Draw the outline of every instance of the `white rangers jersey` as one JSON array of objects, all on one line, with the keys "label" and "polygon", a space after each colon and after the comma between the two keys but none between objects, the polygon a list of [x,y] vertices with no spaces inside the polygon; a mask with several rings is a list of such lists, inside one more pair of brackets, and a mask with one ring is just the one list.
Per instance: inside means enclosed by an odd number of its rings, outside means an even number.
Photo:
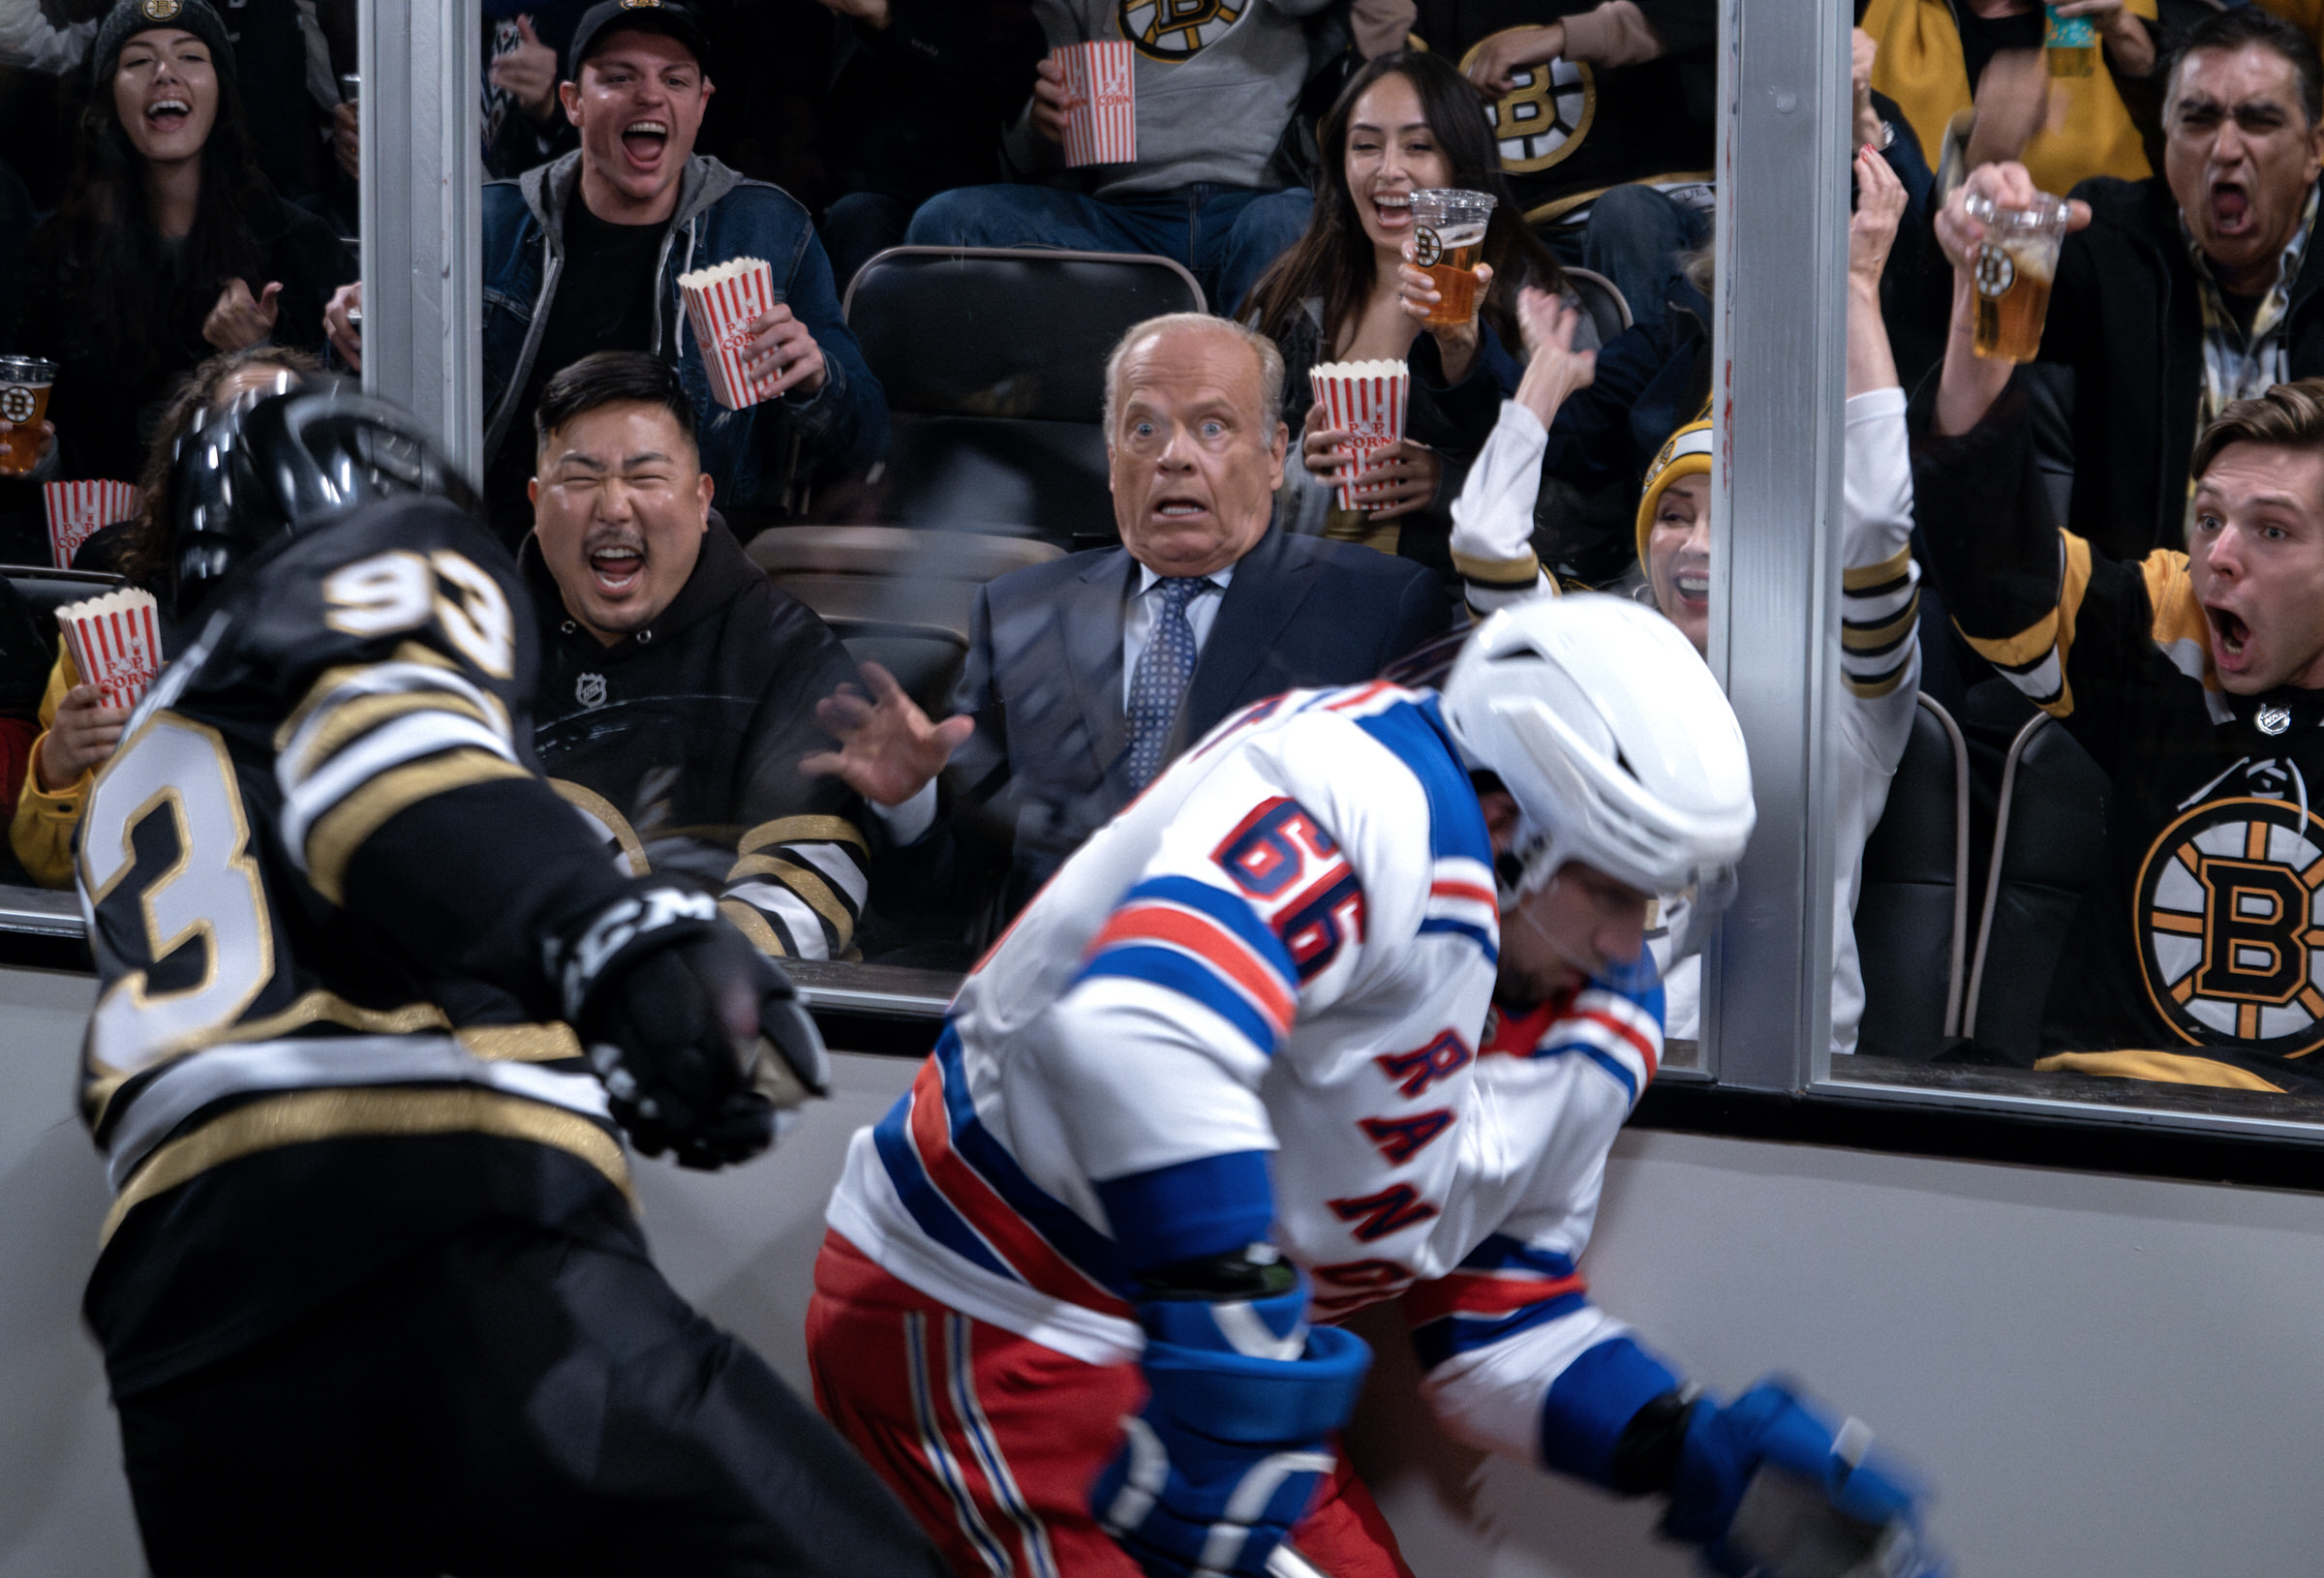
[{"label": "white rangers jersey", "polygon": [[1376,684],[1288,693],[1230,718],[1075,856],[963,985],[938,1048],[883,1122],[855,1136],[829,1225],[895,1276],[964,1312],[1092,1363],[1128,1362],[1143,1349],[1132,1286],[1094,1184],[1211,1156],[1271,1151],[1276,1241],[1311,1279],[1313,1315],[1324,1321],[1402,1293],[1440,1412],[1468,1440],[1536,1458],[1544,1390],[1575,1355],[1622,1329],[1588,1303],[1575,1266],[1594,1220],[1605,1150],[1660,1060],[1660,1004],[1595,986],[1512,1020],[1488,1019],[1499,943],[1489,835],[1431,694]]},{"label": "white rangers jersey", "polygon": [[[1904,391],[1891,385],[1848,400],[1844,478],[1842,666],[1845,688],[1839,712],[1839,774],[1837,778],[1832,1051],[1853,1053],[1865,996],[1852,928],[1865,842],[1880,820],[1917,706],[1920,661],[1917,634],[1919,568],[1911,552],[1913,506]],[[1479,617],[1557,591],[1541,568],[1529,543],[1546,433],[1533,413],[1514,401],[1504,403],[1501,416],[1453,507],[1452,558],[1465,579],[1468,602]],[[1698,1036],[1699,962],[1688,898],[1664,895],[1652,946],[1666,981],[1667,1034],[1689,1040]]]}]

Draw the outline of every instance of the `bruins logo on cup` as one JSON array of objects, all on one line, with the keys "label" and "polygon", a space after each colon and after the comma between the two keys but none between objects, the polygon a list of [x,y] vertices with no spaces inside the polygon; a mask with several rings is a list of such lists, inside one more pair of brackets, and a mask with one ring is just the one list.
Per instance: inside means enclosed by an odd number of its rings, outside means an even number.
[{"label": "bruins logo on cup", "polygon": [[141,0],[139,7],[140,15],[149,21],[164,22],[175,18],[183,9],[180,0]]},{"label": "bruins logo on cup", "polygon": [[1171,63],[1186,61],[1224,36],[1249,8],[1249,0],[1121,0],[1117,15],[1121,35],[1144,56]]},{"label": "bruins logo on cup", "polygon": [[35,409],[35,399],[32,391],[21,387],[0,388],[0,418],[13,423],[24,423],[31,421]]},{"label": "bruins logo on cup", "polygon": [[1441,259],[1444,251],[1440,235],[1432,228],[1423,225],[1416,226],[1414,239],[1416,265],[1425,268],[1435,264]]},{"label": "bruins logo on cup", "polygon": [[1974,270],[1974,284],[1979,294],[1990,299],[1998,298],[2007,293],[2014,282],[2014,261],[2006,251],[1992,247],[1980,248]]},{"label": "bruins logo on cup", "polygon": [[2156,839],[2144,862],[2134,900],[2143,973],[2155,1008],[2179,1035],[2192,1044],[2237,1043],[2272,1055],[2301,1057],[2324,1044],[2324,821],[2290,801],[2241,797],[2206,803],[2177,819]]},{"label": "bruins logo on cup", "polygon": [[[1594,71],[1557,57],[1544,64],[1530,66],[1513,75],[1514,88],[1486,107],[1505,171],[1528,174],[1547,169],[1573,155],[1582,144],[1594,121],[1597,96]],[[1465,73],[1489,38],[1471,47],[1459,63]]]}]

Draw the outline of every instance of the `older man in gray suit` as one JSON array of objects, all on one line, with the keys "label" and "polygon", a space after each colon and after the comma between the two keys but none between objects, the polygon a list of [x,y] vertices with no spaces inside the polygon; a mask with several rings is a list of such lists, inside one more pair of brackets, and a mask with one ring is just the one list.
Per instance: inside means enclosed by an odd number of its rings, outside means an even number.
[{"label": "older man in gray suit", "polygon": [[874,665],[864,665],[871,696],[845,692],[823,703],[818,719],[843,743],[841,750],[808,759],[809,770],[837,773],[866,797],[891,806],[936,794],[933,780],[943,772],[951,804],[920,845],[956,890],[984,884],[999,895],[995,919],[1011,917],[1058,865],[1190,743],[1238,708],[1292,687],[1358,683],[1452,626],[1452,605],[1428,570],[1369,550],[1270,530],[1272,497],[1281,482],[1289,436],[1279,416],[1283,364],[1271,341],[1226,319],[1186,313],[1135,325],[1109,357],[1106,421],[1115,513],[1122,546],[1086,552],[999,577],[980,592],[953,717],[933,723]]}]

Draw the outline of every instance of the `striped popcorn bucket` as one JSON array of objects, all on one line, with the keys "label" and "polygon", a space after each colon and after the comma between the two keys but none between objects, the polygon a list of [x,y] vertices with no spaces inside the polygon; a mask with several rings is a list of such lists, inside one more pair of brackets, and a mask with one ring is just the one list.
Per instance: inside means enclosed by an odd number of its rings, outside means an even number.
[{"label": "striped popcorn bucket", "polygon": [[57,568],[69,568],[75,553],[86,538],[105,526],[132,519],[137,512],[138,491],[133,483],[107,480],[82,480],[43,484],[43,493],[53,563]]},{"label": "striped popcorn bucket", "polygon": [[[1346,451],[1360,468],[1368,465],[1375,451],[1399,441],[1404,436],[1408,389],[1408,367],[1403,361],[1374,360],[1358,362],[1319,364],[1310,370],[1311,386],[1328,427],[1354,435]],[[1386,492],[1385,482],[1343,483],[1337,490],[1338,507],[1350,510],[1363,507]]]},{"label": "striped popcorn bucket", "polygon": [[1052,53],[1063,67],[1069,101],[1064,115],[1065,164],[1070,167],[1136,162],[1137,156],[1133,46],[1125,42],[1094,42],[1062,46]]},{"label": "striped popcorn bucket", "polygon": [[108,708],[133,708],[160,670],[162,662],[156,598],[141,590],[124,588],[96,598],[57,608],[56,617],[75,664],[84,682],[97,687],[103,705]]},{"label": "striped popcorn bucket", "polygon": [[690,324],[701,345],[714,397],[725,409],[740,410],[776,396],[776,374],[752,380],[744,371],[751,322],[782,300],[774,286],[770,265],[763,259],[746,258],[682,275],[678,281]]}]

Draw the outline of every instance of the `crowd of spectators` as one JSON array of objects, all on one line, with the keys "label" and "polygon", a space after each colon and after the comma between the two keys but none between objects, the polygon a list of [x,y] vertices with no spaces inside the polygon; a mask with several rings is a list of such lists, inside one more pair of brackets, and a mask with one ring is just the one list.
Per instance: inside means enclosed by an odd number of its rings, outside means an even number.
[{"label": "crowd of spectators", "polygon": [[[1715,11],[1705,0],[600,0],[489,1],[483,50],[483,513],[532,586],[541,654],[535,748],[618,861],[693,875],[769,953],[964,964],[1077,846],[1223,715],[1283,688],[1368,679],[1507,602],[1582,585],[1631,592],[1705,645],[1715,563],[1709,523]],[[2299,731],[2311,727],[2324,605],[2284,556],[2324,514],[2308,379],[2324,376],[2313,231],[2324,155],[2319,23],[2286,0],[1864,0],[1856,6],[1844,665],[1849,701],[1833,1046],[1852,1052],[1864,995],[1849,929],[1859,861],[1922,692],[1964,720],[1983,796],[2033,708],[2056,715],[2114,780],[2110,869],[2093,876],[2039,1037],[2053,1067],[2292,1089],[2324,1032],[2324,947],[2156,886],[2164,833],[2228,792],[2308,806]],[[77,562],[165,590],[169,444],[204,410],[264,380],[362,364],[352,5],[340,0],[23,0],[0,17],[0,351],[56,365],[31,471],[0,477],[0,561],[45,562],[41,482],[141,480],[138,518],[91,538]],[[877,518],[890,411],[841,304],[867,260],[894,244],[1154,254],[1188,270],[1211,311],[1153,319],[1125,337],[1106,369],[1111,545],[1007,574],[981,589],[951,694],[911,693],[768,580],[744,549],[762,531]],[[14,858],[37,883],[67,883],[76,802],[124,724],[52,650],[0,690]],[[2071,198],[2037,355],[2017,370],[1971,349],[1983,234],[1972,203]],[[679,275],[746,258],[769,261],[778,304],[749,324],[742,360],[773,396],[730,410],[680,297]],[[1474,320],[1443,325],[1416,247],[1413,194],[1450,186],[1493,197]],[[1129,46],[1138,133],[1132,161],[1068,167],[1066,48],[1096,41]],[[1309,393],[1311,367],[1377,358],[1409,368],[1405,437],[1362,461]],[[2173,700],[2184,734],[2161,739],[2117,692],[2132,674]],[[1667,895],[1665,950],[1683,956],[1687,895]],[[2324,824],[2287,830],[2324,872]],[[2186,856],[2197,891],[2228,881]]]}]

